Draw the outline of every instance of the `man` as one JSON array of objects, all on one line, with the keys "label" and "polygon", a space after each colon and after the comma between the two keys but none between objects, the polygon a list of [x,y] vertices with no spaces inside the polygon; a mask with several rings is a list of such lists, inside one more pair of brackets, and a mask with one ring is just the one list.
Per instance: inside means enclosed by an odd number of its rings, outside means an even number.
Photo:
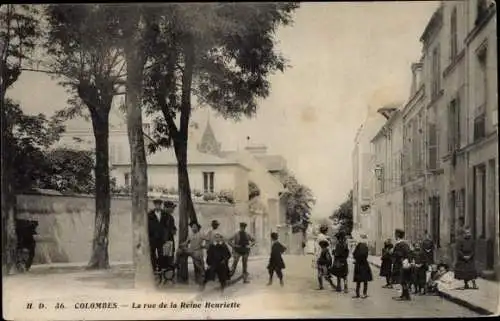
[{"label": "man", "polygon": [[192,258],[193,262],[196,282],[200,285],[202,285],[204,280],[204,274],[205,270],[204,261],[204,237],[200,231],[201,227],[197,222],[191,222],[190,225],[192,233],[185,242],[179,244],[179,248],[178,255],[179,257],[184,255]]},{"label": "man", "polygon": [[157,273],[160,271],[160,258],[163,254],[163,246],[166,241],[166,220],[164,217],[162,207],[162,201],[159,199],[155,199],[153,202],[155,208],[148,213],[148,232],[150,248],[150,252],[151,262],[153,270]]},{"label": "man", "polygon": [[434,243],[429,234],[427,230],[426,229],[424,240],[422,241],[421,248],[424,254],[425,262],[428,266],[434,264]]},{"label": "man", "polygon": [[402,289],[401,296],[392,298],[398,301],[407,301],[411,300],[410,296],[409,285],[411,278],[410,252],[410,247],[404,239],[405,235],[404,231],[400,229],[395,229],[395,238],[396,240],[393,252],[394,258],[393,272],[401,285]]},{"label": "man", "polygon": [[247,224],[241,221],[240,226],[240,231],[235,234],[229,241],[230,246],[233,248],[233,262],[231,271],[230,276],[234,275],[236,269],[239,262],[240,257],[242,258],[243,272],[243,279],[244,283],[249,283],[248,278],[248,270],[247,272],[248,259],[250,252],[250,248],[255,245],[255,240],[250,234],[245,231]]},{"label": "man", "polygon": [[175,243],[174,239],[177,231],[175,224],[175,220],[173,216],[173,213],[176,207],[175,203],[171,201],[164,201],[164,216],[165,236],[164,250],[163,253],[165,261],[165,267],[172,267],[174,263]]}]

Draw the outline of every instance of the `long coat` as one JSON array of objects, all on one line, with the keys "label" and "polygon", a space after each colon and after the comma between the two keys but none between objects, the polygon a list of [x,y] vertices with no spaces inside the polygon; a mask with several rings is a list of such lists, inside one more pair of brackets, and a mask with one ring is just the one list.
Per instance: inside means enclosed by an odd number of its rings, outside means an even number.
[{"label": "long coat", "polygon": [[273,243],[271,247],[271,251],[269,261],[267,268],[269,269],[276,270],[285,269],[285,265],[283,260],[282,255],[286,250],[286,247],[281,244],[281,243],[277,241]]},{"label": "long coat", "polygon": [[348,274],[348,265],[347,261],[349,254],[349,249],[346,241],[337,243],[333,252],[334,256],[334,260],[332,268],[332,274],[337,277],[342,278],[346,278]]},{"label": "long coat", "polygon": [[382,250],[381,264],[380,273],[379,275],[382,277],[391,277],[392,275],[392,252],[393,246],[394,245],[390,244],[385,246]]},{"label": "long coat", "polygon": [[354,266],[354,271],[353,282],[365,282],[372,281],[373,277],[372,276],[372,272],[368,260],[367,261],[369,250],[367,244],[363,242],[359,242],[356,246],[353,253],[353,257],[355,261]]},{"label": "long coat", "polygon": [[475,241],[471,238],[460,238],[457,243],[457,259],[455,267],[455,278],[459,280],[463,280],[468,281],[477,278],[477,273],[475,265]]},{"label": "long coat", "polygon": [[393,284],[399,284],[403,281],[405,282],[409,282],[411,278],[411,272],[409,269],[404,271],[402,267],[404,259],[410,259],[410,248],[407,242],[402,239],[395,244],[393,252],[393,269],[392,273],[393,277]]},{"label": "long coat", "polygon": [[148,214],[148,231],[150,242],[161,245],[168,241],[174,241],[174,237],[177,230],[173,216],[162,211],[159,221],[153,209]]}]

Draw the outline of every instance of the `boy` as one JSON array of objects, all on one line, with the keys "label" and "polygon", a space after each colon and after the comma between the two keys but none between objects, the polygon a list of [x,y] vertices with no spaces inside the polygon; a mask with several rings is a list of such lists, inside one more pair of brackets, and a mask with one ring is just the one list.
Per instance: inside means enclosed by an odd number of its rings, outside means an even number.
[{"label": "boy", "polygon": [[271,240],[272,244],[271,247],[271,251],[269,261],[267,268],[269,272],[269,281],[267,285],[272,285],[273,275],[275,271],[280,281],[280,285],[284,286],[282,270],[286,268],[283,260],[282,255],[286,250],[286,247],[281,244],[278,240],[278,234],[274,231],[271,235]]},{"label": "boy", "polygon": [[209,280],[215,280],[216,275],[221,285],[221,291],[225,291],[224,290],[229,279],[229,267],[228,262],[231,257],[231,254],[227,245],[224,241],[224,239],[221,234],[218,233],[214,235],[214,241],[209,247],[207,251],[207,257],[206,262],[208,267],[205,273],[205,278],[203,284],[203,288]]},{"label": "boy", "polygon": [[319,243],[319,247],[321,248],[318,259],[317,258],[318,280],[319,286],[318,290],[324,290],[323,283],[323,278],[325,278],[330,284],[332,288],[336,288],[335,287],[330,275],[330,271],[332,266],[332,257],[329,250],[329,242],[325,240],[321,240]]}]

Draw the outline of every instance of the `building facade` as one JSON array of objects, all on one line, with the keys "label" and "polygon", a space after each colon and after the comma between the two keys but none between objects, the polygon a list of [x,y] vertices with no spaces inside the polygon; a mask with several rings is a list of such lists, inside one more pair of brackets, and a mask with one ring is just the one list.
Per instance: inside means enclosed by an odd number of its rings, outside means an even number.
[{"label": "building facade", "polygon": [[375,222],[372,234],[376,253],[380,254],[385,240],[393,237],[395,228],[403,228],[403,189],[401,183],[401,175],[403,144],[403,119],[402,114],[398,108],[384,108],[379,111],[387,120],[385,124],[373,138],[371,142],[374,158],[373,165],[374,163],[373,171],[375,178],[373,181],[373,195],[371,203],[371,214]]}]

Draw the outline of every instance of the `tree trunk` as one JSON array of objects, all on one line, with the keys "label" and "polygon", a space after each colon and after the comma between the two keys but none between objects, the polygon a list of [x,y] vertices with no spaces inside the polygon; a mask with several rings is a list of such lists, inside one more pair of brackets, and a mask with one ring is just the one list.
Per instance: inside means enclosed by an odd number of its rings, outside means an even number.
[{"label": "tree trunk", "polygon": [[96,211],[93,244],[93,252],[88,267],[90,269],[105,269],[109,268],[109,256],[108,252],[109,236],[110,212],[110,184],[109,161],[109,129],[108,112],[101,110],[101,114],[94,112],[92,116],[92,121],[96,145],[95,150],[96,154],[95,175],[95,207]]},{"label": "tree trunk", "polygon": [[[12,129],[12,124],[8,123],[7,111],[4,104],[5,92],[0,93],[2,114],[1,120],[2,130],[1,153],[2,165],[2,179],[1,198],[2,202],[1,206],[2,214],[2,275],[7,274],[14,274],[16,271],[16,258],[17,236],[15,230],[15,220],[16,196],[12,182],[12,170],[13,166],[12,161],[13,153],[12,146],[13,142]],[[2,86],[6,83],[2,78]],[[4,70],[1,71],[3,75]]]},{"label": "tree trunk", "polygon": [[[126,99],[128,135],[130,147],[131,163],[132,220],[133,234],[133,259],[135,267],[135,288],[150,288],[154,287],[154,283],[153,270],[151,265],[149,248],[147,212],[148,208],[147,181],[147,166],[142,125],[142,114],[141,107],[142,85],[144,63],[140,51],[141,49],[137,41],[137,35],[134,35],[125,49],[126,62],[127,68],[127,81],[126,85],[127,91]],[[136,22],[132,24],[139,29],[138,16]]]},{"label": "tree trunk", "polygon": [[[179,132],[174,142],[175,151],[178,164],[178,178],[179,200],[179,244],[185,241],[188,236],[188,231],[189,219],[193,222],[197,222],[196,214],[191,196],[191,192],[187,167],[187,154],[188,130],[191,112],[191,95],[192,79],[194,64],[195,50],[193,42],[191,37],[187,37],[184,48],[184,71],[182,77],[181,110]],[[187,282],[188,278],[188,267],[187,258],[183,258],[179,263],[178,278],[179,282]]]}]

